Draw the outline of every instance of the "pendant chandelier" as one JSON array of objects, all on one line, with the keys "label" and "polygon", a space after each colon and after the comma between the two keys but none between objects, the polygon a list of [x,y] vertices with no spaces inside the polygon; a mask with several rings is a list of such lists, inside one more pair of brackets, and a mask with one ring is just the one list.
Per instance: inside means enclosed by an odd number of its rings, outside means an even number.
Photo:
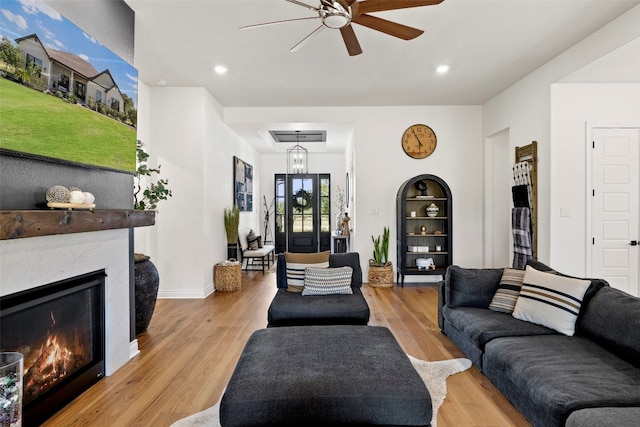
[{"label": "pendant chandelier", "polygon": [[296,131],[296,145],[288,149],[287,150],[287,170],[288,174],[303,174],[308,172],[308,150],[303,147],[299,144],[299,132],[301,131]]}]

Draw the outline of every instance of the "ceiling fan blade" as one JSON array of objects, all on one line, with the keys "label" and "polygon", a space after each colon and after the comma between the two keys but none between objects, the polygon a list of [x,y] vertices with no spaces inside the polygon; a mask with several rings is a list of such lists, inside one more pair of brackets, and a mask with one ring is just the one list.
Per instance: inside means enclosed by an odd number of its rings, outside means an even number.
[{"label": "ceiling fan blade", "polygon": [[367,13],[391,10],[408,8],[426,6],[435,5],[440,3],[445,0],[367,0],[359,2],[359,13],[363,14]]},{"label": "ceiling fan blade", "polygon": [[318,11],[320,10],[316,7],[296,0],[284,0],[286,1],[300,6],[305,7],[311,10]]},{"label": "ceiling fan blade", "polygon": [[249,29],[267,26],[275,25],[285,23],[305,20],[314,19],[319,19],[319,16],[315,16],[313,17],[308,17],[291,19],[275,21],[263,23],[244,26],[239,28],[241,30],[245,29]]},{"label": "ceiling fan blade", "polygon": [[290,49],[290,52],[295,52],[302,48],[308,41],[312,36],[318,33],[324,29],[326,27],[323,25],[321,25],[304,38]]},{"label": "ceiling fan blade", "polygon": [[425,32],[422,30],[400,24],[380,18],[370,15],[361,15],[353,19],[354,22],[359,24],[384,33],[390,35],[406,40],[414,39]]},{"label": "ceiling fan blade", "polygon": [[345,43],[347,49],[350,56],[355,56],[361,54],[362,50],[354,31],[352,25],[348,25],[341,28],[340,31],[343,39]]}]

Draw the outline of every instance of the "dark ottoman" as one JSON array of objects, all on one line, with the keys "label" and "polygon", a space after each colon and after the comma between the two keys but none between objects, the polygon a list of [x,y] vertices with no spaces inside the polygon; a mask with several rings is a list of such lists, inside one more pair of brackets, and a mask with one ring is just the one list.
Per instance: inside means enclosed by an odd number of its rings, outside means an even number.
[{"label": "dark ottoman", "polygon": [[271,328],[257,331],[249,338],[221,401],[220,418],[222,427],[351,425],[355,426],[429,426],[432,415],[431,399],[424,383],[389,330],[383,327],[335,325],[331,326],[297,326],[285,328]]}]

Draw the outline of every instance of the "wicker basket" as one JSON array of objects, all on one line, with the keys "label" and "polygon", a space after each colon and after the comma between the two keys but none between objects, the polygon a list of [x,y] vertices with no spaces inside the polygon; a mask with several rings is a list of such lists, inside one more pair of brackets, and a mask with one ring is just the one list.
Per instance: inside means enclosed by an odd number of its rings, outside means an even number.
[{"label": "wicker basket", "polygon": [[388,262],[382,266],[375,264],[374,260],[370,259],[369,262],[369,274],[368,285],[372,287],[379,287],[388,288],[393,286],[393,267],[391,262]]},{"label": "wicker basket", "polygon": [[232,258],[225,262],[216,264],[214,269],[215,277],[215,287],[216,291],[227,292],[237,291],[241,290],[241,263]]}]

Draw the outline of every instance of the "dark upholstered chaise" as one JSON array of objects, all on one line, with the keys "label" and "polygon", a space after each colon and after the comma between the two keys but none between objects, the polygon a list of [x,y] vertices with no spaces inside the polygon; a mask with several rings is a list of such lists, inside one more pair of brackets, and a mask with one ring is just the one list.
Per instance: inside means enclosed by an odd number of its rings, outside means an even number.
[{"label": "dark upholstered chaise", "polygon": [[362,281],[362,272],[358,253],[343,253],[341,254],[331,254],[329,258],[329,267],[351,266],[353,270],[351,285],[353,294],[349,295],[304,296],[300,293],[288,292],[287,287],[286,261],[284,254],[278,254],[277,271],[277,284],[278,290],[268,310],[268,327],[281,326],[328,325],[366,325],[369,320],[370,313],[368,305],[361,291]]}]

